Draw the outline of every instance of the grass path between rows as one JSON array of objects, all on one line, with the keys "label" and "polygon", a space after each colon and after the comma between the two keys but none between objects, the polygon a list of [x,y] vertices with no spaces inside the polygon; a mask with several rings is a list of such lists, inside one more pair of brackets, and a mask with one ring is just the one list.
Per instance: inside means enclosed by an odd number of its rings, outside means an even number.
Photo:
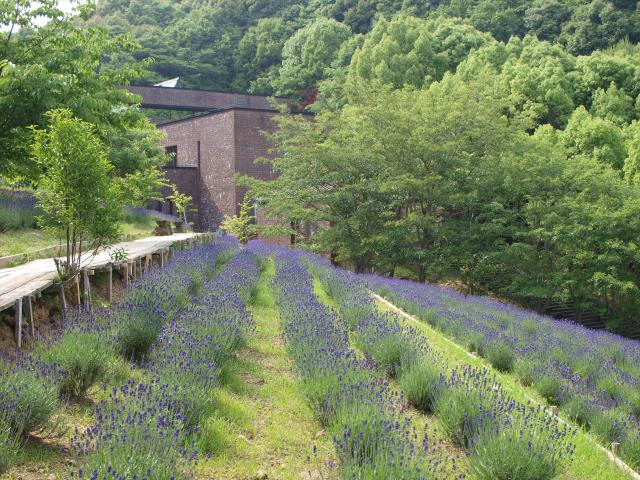
[{"label": "grass path between rows", "polygon": [[[468,474],[465,452],[448,439],[441,422],[438,417],[432,414],[426,414],[406,404],[403,411],[406,416],[410,416],[412,421],[413,426],[420,437],[427,435],[429,440],[429,448],[431,452],[437,456],[439,454],[444,458],[455,459],[455,462],[448,461],[448,473],[451,478],[461,474]],[[339,311],[339,305],[337,301],[329,295],[319,279],[313,275],[313,290],[319,302],[324,305]],[[397,381],[393,379],[386,378],[392,391],[399,396],[401,395],[401,389]],[[363,357],[361,351],[355,346],[352,340],[351,345],[358,356]],[[455,463],[456,470],[451,469]],[[354,336],[349,334],[350,339]]]},{"label": "grass path between rows", "polygon": [[[503,374],[492,367],[488,362],[481,358],[470,354],[465,348],[457,344],[425,322],[420,321],[406,314],[400,316],[400,318],[423,333],[427,339],[433,351],[440,354],[449,364],[452,368],[458,365],[469,365],[477,367],[484,367],[494,373],[506,392],[519,402],[526,403],[531,399],[540,404],[546,405],[546,401],[532,388],[523,386],[519,381],[509,374]],[[556,479],[561,480],[627,480],[632,478],[611,461],[606,453],[598,447],[593,437],[582,429],[578,429],[575,439],[576,449],[573,460],[564,471]],[[392,308],[375,296],[381,311],[403,311],[397,307]]]},{"label": "grass path between rows", "polygon": [[[203,425],[203,429],[211,429],[211,433],[218,445],[219,452],[200,465],[196,474],[196,478],[240,480],[283,479],[329,479],[337,477],[337,468],[328,466],[336,463],[336,454],[331,440],[315,419],[300,391],[283,339],[279,315],[271,283],[275,273],[274,261],[269,261],[258,282],[254,301],[251,308],[256,326],[255,332],[249,338],[246,347],[239,351],[236,360],[232,361],[224,375],[224,385],[217,393],[218,417]],[[314,444],[317,448],[317,458],[313,454]]]}]

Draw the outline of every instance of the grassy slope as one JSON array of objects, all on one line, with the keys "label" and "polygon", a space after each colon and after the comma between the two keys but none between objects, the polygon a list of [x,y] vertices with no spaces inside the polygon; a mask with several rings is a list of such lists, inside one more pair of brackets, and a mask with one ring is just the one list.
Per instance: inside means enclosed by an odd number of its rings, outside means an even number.
[{"label": "grassy slope", "polygon": [[[434,415],[427,415],[411,407],[407,406],[405,411],[407,415],[412,417],[412,423],[421,438],[425,433],[429,439],[429,447],[432,452],[441,454],[445,457],[454,458],[457,469],[456,474],[464,473],[468,475],[465,456],[463,451],[449,440],[447,438],[440,420]],[[320,281],[314,277],[313,284],[313,290],[320,303],[337,310],[339,306],[336,300],[329,296]],[[388,379],[390,388],[398,394],[400,394],[400,388],[396,380]],[[357,355],[361,354],[354,345]],[[450,471],[452,479],[456,475]]]},{"label": "grassy slope", "polygon": [[[58,239],[56,235],[50,233],[40,229],[24,229],[10,232],[0,233],[0,257],[29,252],[58,244]],[[141,219],[133,222],[121,222],[120,227],[121,235],[129,235],[135,238],[141,238],[152,235],[156,224],[155,220],[149,219]]]},{"label": "grassy slope", "polygon": [[[531,398],[544,405],[546,403],[534,389],[522,386],[512,375],[500,373],[482,358],[470,356],[464,348],[452,342],[441,333],[425,323],[414,319],[404,319],[425,334],[431,348],[442,355],[444,359],[448,360],[450,368],[459,365],[470,365],[487,368],[492,371],[508,393],[516,400],[525,403]],[[579,429],[576,438],[576,450],[573,461],[559,478],[565,480],[591,479],[596,480],[615,480],[629,479],[628,475],[621,471],[608,457],[606,453],[597,448],[589,434]],[[390,310],[387,306],[379,302],[381,310]]]},{"label": "grassy slope", "polygon": [[[261,478],[298,479],[332,478],[336,472],[326,467],[324,462],[336,460],[331,440],[323,431],[313,416],[299,390],[283,340],[279,316],[270,281],[276,272],[272,261],[261,277],[252,309],[257,329],[225,374],[226,383],[219,393],[221,431],[225,432],[220,443],[225,444],[219,453],[201,465],[196,478],[225,479],[257,479]],[[314,444],[318,450],[318,456],[309,460]]]}]

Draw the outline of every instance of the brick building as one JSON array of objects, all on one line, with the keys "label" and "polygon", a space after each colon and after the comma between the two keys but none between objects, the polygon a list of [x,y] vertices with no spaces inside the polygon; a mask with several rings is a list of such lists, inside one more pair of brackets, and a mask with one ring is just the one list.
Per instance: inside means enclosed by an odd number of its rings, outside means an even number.
[{"label": "brick building", "polygon": [[[161,122],[156,125],[166,135],[162,143],[168,153],[174,153],[174,158],[166,167],[167,178],[176,185],[179,191],[193,197],[192,211],[188,213],[188,220],[193,222],[195,230],[209,230],[217,227],[224,215],[237,215],[245,191],[236,185],[234,178],[238,173],[262,179],[272,179],[273,174],[269,165],[253,162],[260,157],[268,157],[270,144],[261,132],[274,130],[273,116],[278,113],[268,98],[259,96],[162,87],[128,87],[132,92],[142,96],[142,106],[148,108],[182,110],[196,113],[181,119]],[[175,209],[171,202],[158,202],[151,207],[164,212],[175,214]],[[258,223],[264,222],[259,211],[256,216]],[[283,98],[278,102],[287,102]]]}]

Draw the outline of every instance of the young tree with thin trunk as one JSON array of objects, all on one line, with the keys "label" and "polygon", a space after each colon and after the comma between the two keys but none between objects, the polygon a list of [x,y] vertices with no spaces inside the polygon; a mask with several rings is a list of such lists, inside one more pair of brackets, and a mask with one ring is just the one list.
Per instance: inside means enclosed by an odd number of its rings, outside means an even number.
[{"label": "young tree with thin trunk", "polygon": [[[38,219],[41,226],[59,234],[61,246],[66,244],[66,256],[54,260],[61,280],[75,279],[82,265],[95,255],[99,248],[115,238],[118,232],[118,220],[122,207],[119,184],[112,177],[113,167],[107,159],[107,155],[91,124],[75,118],[68,109],[48,111],[49,127],[45,130],[34,129],[34,141],[32,145],[32,154],[42,173],[38,181],[37,195],[40,201],[43,214]],[[89,241],[89,247],[83,251],[83,241]]]}]

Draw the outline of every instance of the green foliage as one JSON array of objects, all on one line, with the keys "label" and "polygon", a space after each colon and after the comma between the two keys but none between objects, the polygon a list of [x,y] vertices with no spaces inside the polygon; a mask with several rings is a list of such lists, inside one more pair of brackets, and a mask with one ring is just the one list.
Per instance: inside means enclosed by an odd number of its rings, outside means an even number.
[{"label": "green foliage", "polygon": [[553,435],[552,427],[541,425],[537,428],[528,420],[520,418],[509,424],[495,427],[485,426],[474,439],[470,454],[470,460],[471,470],[479,480],[508,480],[512,479],[533,480],[549,480],[555,477],[561,464],[560,460],[564,452],[555,451],[557,447],[549,445],[549,436]]},{"label": "green foliage", "polygon": [[640,432],[630,432],[623,440],[621,444],[620,457],[632,468],[638,468],[640,465]]},{"label": "green foliage", "polygon": [[496,342],[488,347],[486,354],[486,357],[494,368],[503,372],[507,372],[512,371],[515,359],[513,351],[509,346],[501,342]]},{"label": "green foliage", "polygon": [[[618,169],[623,168],[626,156],[626,151],[621,131],[611,121],[592,117],[583,107],[579,107],[572,115],[561,137],[570,155],[583,155]],[[597,102],[594,107],[597,112],[598,106]]]},{"label": "green foliage", "polygon": [[[0,372],[0,395],[7,405],[12,405],[12,409],[0,414],[0,439],[3,435],[2,428],[8,427],[11,433],[18,436],[39,430],[47,426],[52,415],[58,405],[58,389],[55,378],[46,378],[30,370],[18,370],[11,372]],[[5,437],[5,441],[10,441],[12,436]],[[9,442],[6,448],[12,443]],[[0,440],[0,445],[4,441]]]},{"label": "green foliage", "polygon": [[137,312],[131,311],[125,313],[119,320],[117,327],[116,342],[116,346],[120,354],[126,358],[138,361],[146,358],[151,348],[160,332],[162,324],[162,319],[158,318],[150,312]]},{"label": "green foliage", "polygon": [[[594,117],[583,107],[562,109],[548,98],[523,97],[519,92],[531,92],[526,84],[516,88],[518,78],[525,80],[527,76],[501,77],[518,63],[548,57],[571,74],[574,64],[559,48],[528,39],[509,42],[509,48],[525,51],[516,61],[498,63],[499,74],[474,66],[475,56],[499,54],[501,49],[490,45],[480,48],[457,72],[418,90],[360,80],[350,86],[350,102],[337,111],[319,112],[313,120],[281,116],[277,121],[280,129],[270,137],[276,146],[276,156],[271,162],[279,177],[271,182],[244,178],[252,197],[265,199],[265,212],[287,224],[297,225],[296,241],[319,251],[331,252],[335,260],[360,272],[375,270],[380,272],[409,271],[419,280],[439,281],[453,279],[462,283],[469,292],[489,290],[526,304],[544,298],[602,314],[610,319],[610,328],[629,332],[637,318],[633,312],[640,303],[638,246],[640,191],[637,187],[637,122],[623,129],[606,119]],[[569,114],[565,131],[545,125],[532,130],[530,126],[549,116],[562,123],[561,111]],[[524,98],[520,107],[514,108],[513,98]],[[560,85],[570,86],[568,72]],[[474,345],[472,349],[480,352],[486,345]]]},{"label": "green foliage", "polygon": [[372,332],[368,339],[366,334],[357,341],[362,344],[361,348],[365,351],[366,355],[372,359],[376,366],[391,378],[395,378],[401,370],[402,366],[407,363],[405,359],[407,355],[406,341],[402,335],[398,333],[385,335],[376,337],[375,332]]},{"label": "green foliage", "polygon": [[0,206],[0,234],[14,230],[33,228],[35,225],[35,215],[33,211],[29,210],[14,210]]},{"label": "green foliage", "polygon": [[[558,0],[488,0],[427,2],[414,0],[337,0],[326,2],[303,2],[296,0],[277,2],[259,2],[240,0],[232,2],[170,2],[166,0],[101,0],[91,23],[103,26],[113,35],[129,32],[141,48],[121,56],[137,59],[151,57],[155,59],[144,79],[148,82],[180,76],[185,86],[218,90],[249,90],[254,93],[271,94],[277,91],[298,96],[301,90],[313,89],[320,76],[324,76],[339,45],[333,42],[337,31],[344,30],[343,41],[353,32],[356,36],[376,33],[369,39],[366,56],[377,71],[370,75],[422,83],[425,79],[423,73],[457,65],[472,47],[476,48],[489,37],[507,43],[510,38],[530,35],[560,45],[574,55],[583,55],[612,46],[626,38],[633,42],[640,40],[640,15],[633,1],[586,0],[578,2],[566,2]],[[387,30],[383,37],[390,41],[381,43],[371,39],[392,23],[403,28],[393,32]],[[427,19],[423,21],[392,20],[395,14]],[[336,88],[340,88],[341,71],[329,74]],[[306,42],[308,53],[302,54],[301,46]],[[314,58],[315,64],[308,63],[303,58]]]},{"label": "green foliage", "polygon": [[483,405],[481,395],[477,392],[472,392],[462,387],[456,387],[447,389],[446,394],[436,396],[433,407],[433,410],[440,420],[445,431],[449,437],[455,440],[458,445],[463,446],[467,446],[470,439],[476,433],[470,430],[470,426],[479,416],[483,408],[489,405]]},{"label": "green foliage", "polygon": [[[33,134],[29,127],[34,126],[45,129],[50,121],[45,112],[56,109],[68,109],[77,117],[95,125],[101,141],[109,147],[109,158],[119,176],[154,167],[162,162],[163,152],[155,143],[159,136],[153,125],[132,105],[137,99],[125,90],[117,88],[140,78],[148,65],[148,61],[123,60],[138,47],[126,36],[110,36],[106,31],[94,26],[79,26],[79,20],[65,15],[56,8],[57,2],[49,0],[42,2],[22,0],[5,2],[0,7],[0,60],[7,59],[0,75],[0,109],[3,113],[3,120],[0,126],[0,174],[23,175],[35,183],[39,170],[28,153]],[[43,18],[51,20],[46,27],[31,28],[37,19],[39,23]],[[91,7],[78,7],[82,12]]]},{"label": "green foliage", "polygon": [[187,211],[192,199],[190,196],[179,192],[176,186],[172,184],[172,194],[166,198],[172,202],[176,205],[176,210],[185,223],[187,222]]},{"label": "green foliage", "polygon": [[423,412],[429,413],[433,411],[435,401],[440,391],[441,373],[440,369],[431,363],[423,361],[421,362],[413,362],[403,367],[398,380],[402,390],[407,399],[414,407]]},{"label": "green foliage", "polygon": [[11,465],[15,462],[18,456],[20,446],[20,442],[18,437],[3,421],[0,417],[0,474],[6,472]]},{"label": "green foliage", "polygon": [[255,218],[253,213],[254,207],[248,201],[244,201],[240,206],[238,215],[230,216],[225,216],[221,223],[221,228],[228,233],[235,236],[243,244],[245,244],[257,234],[257,227],[255,223]]},{"label": "green foliage", "polygon": [[103,379],[108,367],[112,354],[111,346],[107,344],[99,334],[83,332],[79,330],[71,329],[64,333],[62,337],[42,352],[42,358],[47,362],[59,366],[62,370],[62,376],[60,380],[59,391],[64,396],[83,397],[91,386]]},{"label": "green foliage", "polygon": [[313,88],[318,80],[322,78],[325,69],[332,64],[343,42],[347,40],[351,33],[348,27],[333,20],[319,18],[298,31],[285,42],[282,52],[282,63],[277,80],[275,81],[276,93],[297,98],[301,95],[302,90]]},{"label": "green foliage", "polygon": [[64,239],[67,247],[65,261],[55,261],[61,279],[71,278],[77,274],[82,258],[82,240],[92,240],[95,253],[99,247],[115,237],[118,231],[117,221],[122,207],[119,189],[111,180],[113,167],[108,162],[104,148],[96,136],[93,127],[89,124],[72,116],[68,109],[49,112],[50,127],[46,130],[35,130],[32,153],[43,173],[39,180],[38,196],[43,213],[39,218],[39,224],[56,232]]},{"label": "green foliage", "polygon": [[207,454],[217,454],[223,451],[227,443],[227,438],[225,432],[230,428],[223,419],[221,419],[214,415],[212,415],[204,421],[202,425],[200,425],[196,440],[198,451]]},{"label": "green foliage", "polygon": [[491,37],[476,30],[468,24],[460,21],[444,19],[432,20],[424,20],[399,14],[388,22],[383,19],[377,22],[372,30],[365,38],[364,43],[353,56],[349,70],[349,77],[352,81],[356,79],[375,80],[398,88],[409,85],[419,87],[430,84],[433,80],[441,80],[445,72],[454,70],[460,62],[464,60],[471,50],[491,42]]},{"label": "green foliage", "polygon": [[533,386],[543,398],[545,398],[550,405],[558,405],[560,402],[560,395],[563,383],[562,379],[548,375],[544,375],[534,381]]}]

